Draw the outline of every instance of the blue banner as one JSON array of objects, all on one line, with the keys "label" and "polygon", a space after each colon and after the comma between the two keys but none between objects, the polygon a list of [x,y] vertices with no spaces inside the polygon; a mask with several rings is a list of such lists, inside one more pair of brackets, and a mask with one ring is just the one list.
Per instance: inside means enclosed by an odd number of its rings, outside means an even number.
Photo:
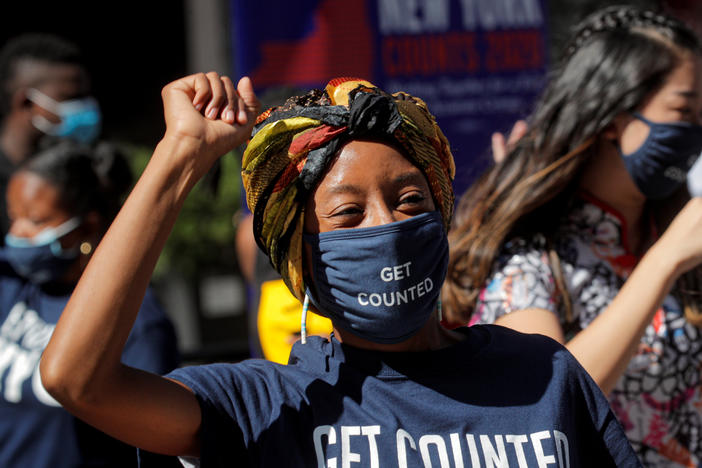
[{"label": "blue banner", "polygon": [[457,165],[456,190],[459,195],[480,171],[491,163],[490,140],[493,131],[509,131],[514,121],[527,115],[543,86],[547,69],[547,19],[546,0],[319,0],[273,1],[231,0],[234,61],[237,75],[250,75],[259,94],[279,86],[302,88],[323,87],[332,77],[349,76],[365,78],[389,92],[402,90],[424,99],[451,143]]}]

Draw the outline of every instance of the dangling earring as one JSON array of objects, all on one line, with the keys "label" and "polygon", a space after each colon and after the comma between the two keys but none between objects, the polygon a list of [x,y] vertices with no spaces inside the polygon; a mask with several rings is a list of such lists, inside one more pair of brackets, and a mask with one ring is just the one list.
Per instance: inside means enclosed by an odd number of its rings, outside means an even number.
[{"label": "dangling earring", "polygon": [[442,303],[441,298],[438,298],[437,303],[437,313],[439,322],[441,322],[443,320],[442,311]]},{"label": "dangling earring", "polygon": [[90,242],[86,241],[85,241],[80,244],[80,245],[79,249],[82,255],[88,255],[92,252],[93,248]]},{"label": "dangling earring", "polygon": [[306,345],[306,338],[307,334],[306,327],[306,321],[309,304],[309,299],[306,293],[303,303],[301,318],[301,332],[300,330],[301,338],[301,343]]}]

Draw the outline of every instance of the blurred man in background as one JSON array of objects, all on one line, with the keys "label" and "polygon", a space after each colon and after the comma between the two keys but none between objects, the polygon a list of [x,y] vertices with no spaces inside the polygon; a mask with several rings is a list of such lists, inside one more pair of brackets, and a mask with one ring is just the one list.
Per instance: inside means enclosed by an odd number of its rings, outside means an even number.
[{"label": "blurred man in background", "polygon": [[90,96],[91,88],[89,72],[79,49],[76,45],[58,36],[32,33],[20,35],[8,41],[0,51],[0,245],[9,225],[6,210],[5,192],[10,175],[16,166],[38,150],[46,142],[56,139],[68,138],[87,144],[92,143],[100,134],[101,116],[97,101]]}]

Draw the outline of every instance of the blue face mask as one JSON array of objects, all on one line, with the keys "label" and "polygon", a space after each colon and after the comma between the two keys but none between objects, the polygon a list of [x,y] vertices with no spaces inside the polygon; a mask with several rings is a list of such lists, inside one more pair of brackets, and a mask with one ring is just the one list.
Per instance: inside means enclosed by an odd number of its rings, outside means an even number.
[{"label": "blue face mask", "polygon": [[702,126],[684,122],[664,123],[658,123],[650,121],[636,112],[633,116],[646,123],[650,129],[648,136],[641,146],[635,151],[629,154],[620,153],[628,171],[641,193],[649,199],[661,199],[670,195],[685,182],[687,173],[697,159],[702,149]]},{"label": "blue face mask", "polygon": [[101,128],[101,113],[97,102],[94,98],[89,97],[58,102],[38,90],[32,88],[27,91],[27,95],[30,100],[41,107],[57,115],[60,119],[60,123],[54,123],[40,115],[33,116],[32,122],[35,127],[46,134],[59,137],[72,139],[81,143],[90,144],[99,136]]},{"label": "blue face mask", "polygon": [[405,220],[380,226],[336,231],[304,236],[305,242],[311,246],[314,290],[307,290],[310,301],[322,315],[328,316],[335,325],[367,340],[379,343],[398,343],[411,337],[425,324],[435,308],[448,266],[448,244],[440,213],[431,211]]},{"label": "blue face mask", "polygon": [[60,241],[62,237],[77,228],[81,222],[78,217],[74,217],[58,226],[45,229],[32,238],[18,237],[8,233],[5,238],[5,252],[6,258],[17,274],[36,284],[41,284],[58,280],[63,277],[69,267],[75,262],[79,255],[79,247],[66,250],[62,248]]}]

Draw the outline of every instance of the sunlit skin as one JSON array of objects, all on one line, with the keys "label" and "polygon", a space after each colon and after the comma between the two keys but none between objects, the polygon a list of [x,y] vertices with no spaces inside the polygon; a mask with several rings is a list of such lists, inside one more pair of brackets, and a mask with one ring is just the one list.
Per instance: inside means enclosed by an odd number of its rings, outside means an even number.
[{"label": "sunlit skin", "polygon": [[[45,229],[59,226],[74,216],[62,205],[59,190],[37,174],[27,171],[19,171],[10,178],[7,193],[8,214],[11,222],[9,233],[15,236],[25,238],[32,238]],[[93,213],[84,218],[83,224],[60,239],[62,248],[67,249],[75,247],[84,240],[94,240],[97,230],[97,215]],[[81,256],[76,261],[75,265],[68,269],[61,281],[68,284],[75,283],[78,279],[86,261]]]},{"label": "sunlit skin", "polygon": [[[420,170],[392,146],[372,141],[352,141],[345,145],[328,169],[306,206],[305,229],[309,233],[318,233],[344,229],[373,227],[407,219],[436,209],[427,180]],[[417,334],[405,341],[397,344],[381,344],[365,340],[345,330],[335,327],[335,336],[341,341],[354,346],[369,349],[391,351],[415,351],[445,347],[462,339],[463,335],[447,330],[440,325],[436,316],[432,314],[431,318]]]}]

